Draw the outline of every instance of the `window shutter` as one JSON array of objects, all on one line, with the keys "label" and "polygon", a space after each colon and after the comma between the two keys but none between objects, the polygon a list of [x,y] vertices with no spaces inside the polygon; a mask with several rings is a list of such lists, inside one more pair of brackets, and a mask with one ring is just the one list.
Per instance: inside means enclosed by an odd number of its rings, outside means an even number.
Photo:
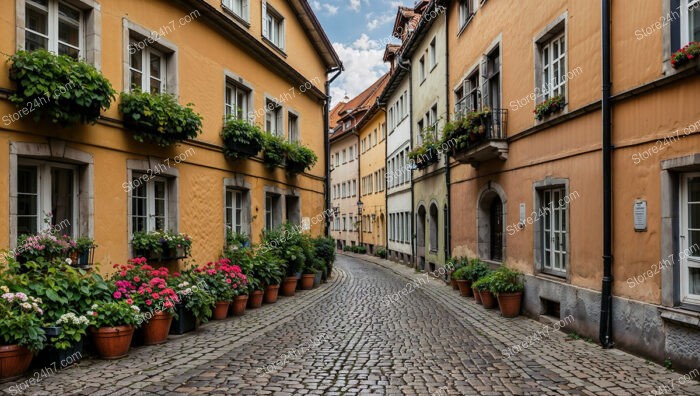
[{"label": "window shutter", "polygon": [[274,131],[280,136],[284,136],[283,119],[283,109],[280,108],[276,113],[276,129],[278,130]]},{"label": "window shutter", "polygon": [[266,0],[262,0],[261,2],[262,10],[261,15],[262,13],[262,36],[268,38],[267,17],[267,4]]},{"label": "window shutter", "polygon": [[242,17],[247,21],[251,20],[250,19],[249,8],[248,10],[249,2],[251,0],[241,0],[242,2],[241,7],[242,13]]},{"label": "window shutter", "polygon": [[[671,34],[671,51],[674,52],[678,51],[681,47],[681,18],[680,17],[676,18],[671,18],[671,24],[670,28]],[[670,15],[681,15],[681,0],[670,0],[670,4],[671,10]]]},{"label": "window shutter", "polygon": [[482,101],[481,106],[482,108],[488,106],[490,103],[489,81],[490,74],[488,68],[488,58],[484,57],[482,60],[481,67],[482,71],[481,72],[482,83],[481,88]]},{"label": "window shutter", "polygon": [[278,27],[279,31],[278,33],[279,37],[279,46],[281,49],[285,49],[285,30],[286,24],[285,20],[281,20]]}]

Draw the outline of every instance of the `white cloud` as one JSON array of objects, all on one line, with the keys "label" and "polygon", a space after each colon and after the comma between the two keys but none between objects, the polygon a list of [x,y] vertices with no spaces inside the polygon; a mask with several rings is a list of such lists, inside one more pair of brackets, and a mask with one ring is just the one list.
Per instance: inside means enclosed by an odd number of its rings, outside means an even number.
[{"label": "white cloud", "polygon": [[351,99],[363,91],[373,83],[388,70],[388,65],[383,62],[384,47],[380,43],[375,40],[371,40],[366,34],[363,34],[350,45],[339,43],[332,44],[344,65],[345,70],[341,75],[333,84],[331,88],[332,104],[335,105],[347,94]]},{"label": "white cloud", "polygon": [[361,6],[361,0],[350,0],[349,4],[349,8],[357,12],[360,10]]},{"label": "white cloud", "polygon": [[371,31],[383,26],[388,23],[393,21],[395,17],[395,14],[387,13],[379,15],[375,15],[373,12],[367,15],[368,24],[367,22],[367,28]]},{"label": "white cloud", "polygon": [[312,6],[315,10],[319,12],[323,12],[328,15],[336,15],[339,9],[339,7],[328,3],[323,3],[317,0],[313,0],[315,1],[312,1]]}]

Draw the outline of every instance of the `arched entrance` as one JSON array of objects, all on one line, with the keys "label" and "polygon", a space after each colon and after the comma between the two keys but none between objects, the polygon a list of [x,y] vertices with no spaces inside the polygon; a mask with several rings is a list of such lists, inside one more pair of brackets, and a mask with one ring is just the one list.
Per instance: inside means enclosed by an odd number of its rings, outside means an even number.
[{"label": "arched entrance", "polygon": [[503,189],[498,185],[494,183],[489,183],[480,194],[477,209],[477,220],[478,254],[480,258],[500,262],[504,261],[506,245],[504,229],[506,221],[506,199]]}]

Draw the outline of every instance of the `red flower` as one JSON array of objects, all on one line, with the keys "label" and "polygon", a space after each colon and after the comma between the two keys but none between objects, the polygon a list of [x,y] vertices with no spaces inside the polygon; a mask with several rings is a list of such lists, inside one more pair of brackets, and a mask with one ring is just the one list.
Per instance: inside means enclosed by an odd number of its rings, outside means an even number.
[{"label": "red flower", "polygon": [[151,304],[152,306],[152,300],[148,299],[146,301],[146,305],[150,306]]},{"label": "red flower", "polygon": [[131,305],[132,303],[133,305],[133,300],[130,298],[129,297],[126,301],[127,303]]}]

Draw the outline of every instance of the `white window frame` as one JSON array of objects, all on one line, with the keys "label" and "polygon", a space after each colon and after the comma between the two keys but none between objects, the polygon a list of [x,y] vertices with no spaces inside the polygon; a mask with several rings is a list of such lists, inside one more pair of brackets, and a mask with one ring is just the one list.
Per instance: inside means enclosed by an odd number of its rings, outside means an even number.
[{"label": "white window frame", "polygon": [[166,55],[162,52],[150,46],[146,46],[142,49],[138,49],[139,45],[143,46],[143,41],[139,41],[134,38],[130,38],[129,46],[132,48],[136,48],[136,51],[141,51],[143,70],[136,69],[131,62],[131,54],[129,54],[129,67],[128,90],[133,89],[132,72],[135,71],[141,73],[141,87],[136,87],[141,89],[142,92],[152,93],[150,89],[151,74],[150,67],[150,62],[151,54],[160,57],[160,65],[161,75],[159,80],[160,82],[160,93],[167,93],[167,70]]},{"label": "white window frame", "polygon": [[[680,234],[680,251],[684,254],[680,254],[680,297],[682,303],[693,304],[700,304],[700,294],[690,294],[689,289],[689,268],[700,268],[700,257],[693,257],[691,253],[688,218],[688,183],[689,179],[700,177],[700,172],[694,173],[686,173],[681,176],[680,195]],[[697,254],[697,247],[693,250]],[[693,229],[699,232],[700,229]]]},{"label": "white window frame", "polygon": [[266,131],[276,136],[283,137],[284,135],[284,110],[283,106],[270,99],[266,99],[265,114],[265,125]]},{"label": "white window frame", "polygon": [[[426,71],[425,56],[421,56],[419,60],[419,78],[420,82],[421,82],[425,81],[426,77]],[[403,100],[403,95],[402,98]]]},{"label": "white window frame", "polygon": [[436,38],[434,37],[431,41],[429,47],[429,70],[432,71],[437,65],[436,43]]},{"label": "white window frame", "polygon": [[[566,188],[563,186],[555,186],[540,190],[541,198],[541,211],[546,214],[541,218],[542,223],[541,227],[542,243],[541,247],[542,255],[542,271],[548,273],[555,275],[565,277],[568,270],[568,230],[569,226],[568,221],[568,204],[565,199],[566,195]],[[560,240],[564,245],[564,249],[554,247],[555,239],[555,233],[560,235]],[[559,216],[559,229],[555,229],[556,220],[556,216]],[[559,200],[555,201],[555,192],[559,193]],[[558,256],[560,260],[558,267],[555,263]],[[549,267],[547,264],[547,256],[549,256]],[[549,200],[546,199],[548,193]],[[547,243],[549,240],[549,248]]]},{"label": "white window frame", "polygon": [[[227,188],[226,193],[225,202],[224,202],[226,213],[226,221],[225,226],[226,230],[230,230],[236,233],[241,233],[246,230],[243,226],[244,220],[244,216],[245,192],[239,189],[231,188]],[[228,204],[229,200],[229,196],[231,196],[231,205]],[[237,214],[239,222],[237,221]],[[230,219],[230,222],[227,220]]]},{"label": "white window frame", "polygon": [[[236,118],[248,121],[248,108],[250,100],[251,91],[247,88],[241,86],[237,84],[227,81],[225,89],[225,95],[224,112],[227,117],[234,115]],[[242,94],[242,98],[238,97]]]},{"label": "white window frame", "polygon": [[[141,180],[137,182],[146,187],[146,232],[156,231],[156,225],[155,204],[156,200],[155,195],[155,182],[161,182],[165,184],[164,197],[163,230],[165,231],[170,230],[170,225],[169,190],[169,179],[160,176],[154,177],[148,177],[149,172],[142,173],[138,172],[134,172],[132,175],[132,185],[134,180]],[[132,220],[131,233],[135,232],[134,227],[135,208],[132,208],[132,212],[131,214]],[[133,190],[130,198],[133,203]]]},{"label": "white window frame", "polygon": [[278,12],[267,4],[267,1],[263,0],[262,3],[262,36],[278,48],[284,50],[285,48],[285,31],[286,27],[285,18]]},{"label": "white window frame", "polygon": [[300,142],[301,137],[300,124],[300,118],[298,114],[288,111],[288,131],[289,141],[297,143]]},{"label": "white window frame", "polygon": [[690,18],[689,9],[693,8],[697,10],[700,6],[700,0],[680,0],[680,5],[681,19],[680,23],[681,29],[681,47],[685,46],[690,42],[695,40],[690,35]]},{"label": "white window frame", "polygon": [[[73,171],[73,177],[72,218],[70,219],[72,232],[70,236],[75,237],[77,236],[79,225],[78,221],[79,217],[79,171],[78,166],[55,162],[20,158],[18,161],[18,167],[37,167],[37,184],[36,188],[37,194],[37,220],[36,228],[38,232],[51,230],[51,225],[45,224],[43,220],[52,211],[51,206],[52,180],[51,169],[56,168],[69,169]],[[18,168],[12,171],[17,172]],[[20,236],[16,231],[16,236]],[[21,217],[17,214],[17,218]],[[19,192],[15,191],[19,195]]]},{"label": "white window frame", "polygon": [[224,9],[229,11],[243,20],[247,22],[250,20],[250,3],[249,5],[250,0],[222,0],[222,5]]},{"label": "white window frame", "polygon": [[[24,27],[27,32],[47,39],[48,48],[45,49],[51,52],[59,53],[59,43],[78,50],[78,58],[84,58],[84,53],[85,17],[83,11],[66,2],[57,0],[48,0],[47,7],[30,0],[25,0],[25,7],[30,6],[40,10],[46,12],[47,16],[47,34],[40,33],[32,30],[27,26]],[[79,16],[78,26],[79,30],[79,43],[77,48],[73,45],[60,41],[59,36],[59,19],[62,19],[59,13],[59,4],[78,12]],[[25,42],[21,45],[26,46],[26,33],[25,34]]]},{"label": "white window frame", "polygon": [[[542,62],[541,75],[542,86],[540,87],[543,100],[559,95],[566,95],[567,75],[567,53],[565,32],[562,32],[549,40],[540,47],[540,58]],[[553,49],[555,44],[558,44],[559,52],[556,58],[553,57]],[[555,84],[555,70],[559,70],[559,79]],[[545,58],[545,52],[549,55]],[[548,78],[545,76],[549,74]]]}]

